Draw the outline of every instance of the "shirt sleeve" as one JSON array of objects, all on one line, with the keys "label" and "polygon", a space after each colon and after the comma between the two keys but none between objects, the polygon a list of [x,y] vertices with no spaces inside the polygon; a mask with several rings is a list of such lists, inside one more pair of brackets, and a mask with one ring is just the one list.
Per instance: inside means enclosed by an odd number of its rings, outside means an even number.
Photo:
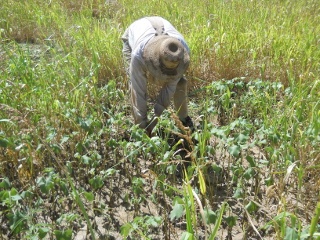
[{"label": "shirt sleeve", "polygon": [[154,111],[155,115],[160,116],[166,108],[170,105],[170,101],[174,94],[176,89],[177,84],[179,80],[179,79],[173,82],[170,82],[163,86],[159,93],[158,98],[157,96],[156,102],[154,106]]},{"label": "shirt sleeve", "polygon": [[133,56],[131,62],[130,66],[130,70],[131,94],[131,98],[133,109],[133,113],[135,121],[135,123],[140,125],[141,128],[145,128],[147,125],[148,120],[147,117],[147,81],[146,72],[141,62],[138,58]]}]

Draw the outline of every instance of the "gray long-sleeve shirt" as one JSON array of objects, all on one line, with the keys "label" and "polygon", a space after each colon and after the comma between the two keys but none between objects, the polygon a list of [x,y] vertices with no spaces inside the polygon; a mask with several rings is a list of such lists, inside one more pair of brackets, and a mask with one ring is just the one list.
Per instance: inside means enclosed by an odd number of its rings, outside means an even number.
[{"label": "gray long-sleeve shirt", "polygon": [[[156,31],[149,20],[146,18],[142,18],[132,23],[122,37],[124,44],[123,52],[127,59],[129,66],[128,72],[130,77],[130,86],[132,101],[134,118],[136,123],[143,127],[143,128],[147,126],[147,77],[146,73],[147,71],[145,61],[143,57],[143,52],[146,45],[155,35]],[[154,111],[155,115],[160,116],[164,110],[169,106],[170,100],[175,92],[177,83],[181,79],[177,79],[173,81],[169,81],[164,84],[156,79],[155,79],[154,83],[158,85],[163,85],[155,102]],[[160,17],[152,17],[154,21],[161,21],[164,28],[164,33],[179,40],[189,52],[189,49],[182,35],[166,20]],[[130,46],[125,46],[126,43]]]}]

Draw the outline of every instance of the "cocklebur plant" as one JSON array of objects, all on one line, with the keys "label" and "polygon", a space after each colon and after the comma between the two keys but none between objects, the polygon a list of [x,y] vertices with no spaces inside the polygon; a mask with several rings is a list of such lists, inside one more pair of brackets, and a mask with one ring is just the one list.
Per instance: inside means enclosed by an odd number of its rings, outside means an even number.
[{"label": "cocklebur plant", "polygon": [[[121,235],[125,238],[131,236],[132,239],[137,239],[141,238],[146,239],[152,239],[152,228],[156,228],[157,227],[162,223],[162,219],[161,217],[153,216],[145,216],[143,217],[136,217],[132,220],[134,221],[129,222],[122,226],[121,227]],[[134,237],[137,236],[137,238]]]}]

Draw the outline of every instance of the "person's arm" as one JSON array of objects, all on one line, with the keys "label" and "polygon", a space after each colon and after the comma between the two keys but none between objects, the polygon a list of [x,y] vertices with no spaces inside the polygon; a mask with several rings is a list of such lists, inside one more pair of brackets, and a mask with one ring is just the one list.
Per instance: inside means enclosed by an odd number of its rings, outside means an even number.
[{"label": "person's arm", "polygon": [[148,124],[146,130],[148,136],[151,136],[152,132],[154,128],[157,124],[158,123],[158,119],[166,108],[169,106],[170,102],[171,99],[175,91],[176,87],[176,85],[178,81],[174,81],[176,82],[169,83],[166,85],[162,87],[156,101],[154,108],[154,115],[151,120]]},{"label": "person's arm", "polygon": [[161,116],[157,116],[155,113],[151,120],[148,124],[146,130],[147,135],[150,137],[152,136],[152,132],[154,128],[157,124],[158,122],[158,118]]},{"label": "person's arm", "polygon": [[131,93],[131,100],[133,109],[133,113],[135,121],[135,123],[140,125],[139,126],[142,128],[146,128],[148,124],[147,113],[147,79],[145,70],[142,63],[140,62],[138,58],[133,57],[130,66],[130,77],[131,87],[130,85]]},{"label": "person's arm", "polygon": [[129,29],[127,29],[124,34],[123,34],[121,38],[123,42],[123,47],[122,51],[125,67],[126,72],[127,74],[129,73],[129,69],[131,60],[131,56],[132,52],[131,45],[130,47],[128,36],[129,38],[128,32],[129,34]]},{"label": "person's arm", "polygon": [[171,99],[175,92],[177,84],[179,80],[179,79],[177,80],[169,83],[162,87],[156,100],[156,102],[154,106],[154,112],[156,116],[161,116],[161,115],[163,112],[170,104]]}]

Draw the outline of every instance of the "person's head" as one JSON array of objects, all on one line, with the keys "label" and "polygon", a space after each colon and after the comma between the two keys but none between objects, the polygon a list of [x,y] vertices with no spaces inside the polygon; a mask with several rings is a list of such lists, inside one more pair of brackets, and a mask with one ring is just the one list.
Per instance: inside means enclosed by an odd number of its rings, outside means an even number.
[{"label": "person's head", "polygon": [[161,35],[155,37],[148,42],[144,50],[143,54],[148,70],[153,77],[158,80],[168,81],[172,80],[176,80],[182,77],[189,65],[190,60],[189,55],[187,50],[180,41],[175,38],[171,37],[167,35]]}]

